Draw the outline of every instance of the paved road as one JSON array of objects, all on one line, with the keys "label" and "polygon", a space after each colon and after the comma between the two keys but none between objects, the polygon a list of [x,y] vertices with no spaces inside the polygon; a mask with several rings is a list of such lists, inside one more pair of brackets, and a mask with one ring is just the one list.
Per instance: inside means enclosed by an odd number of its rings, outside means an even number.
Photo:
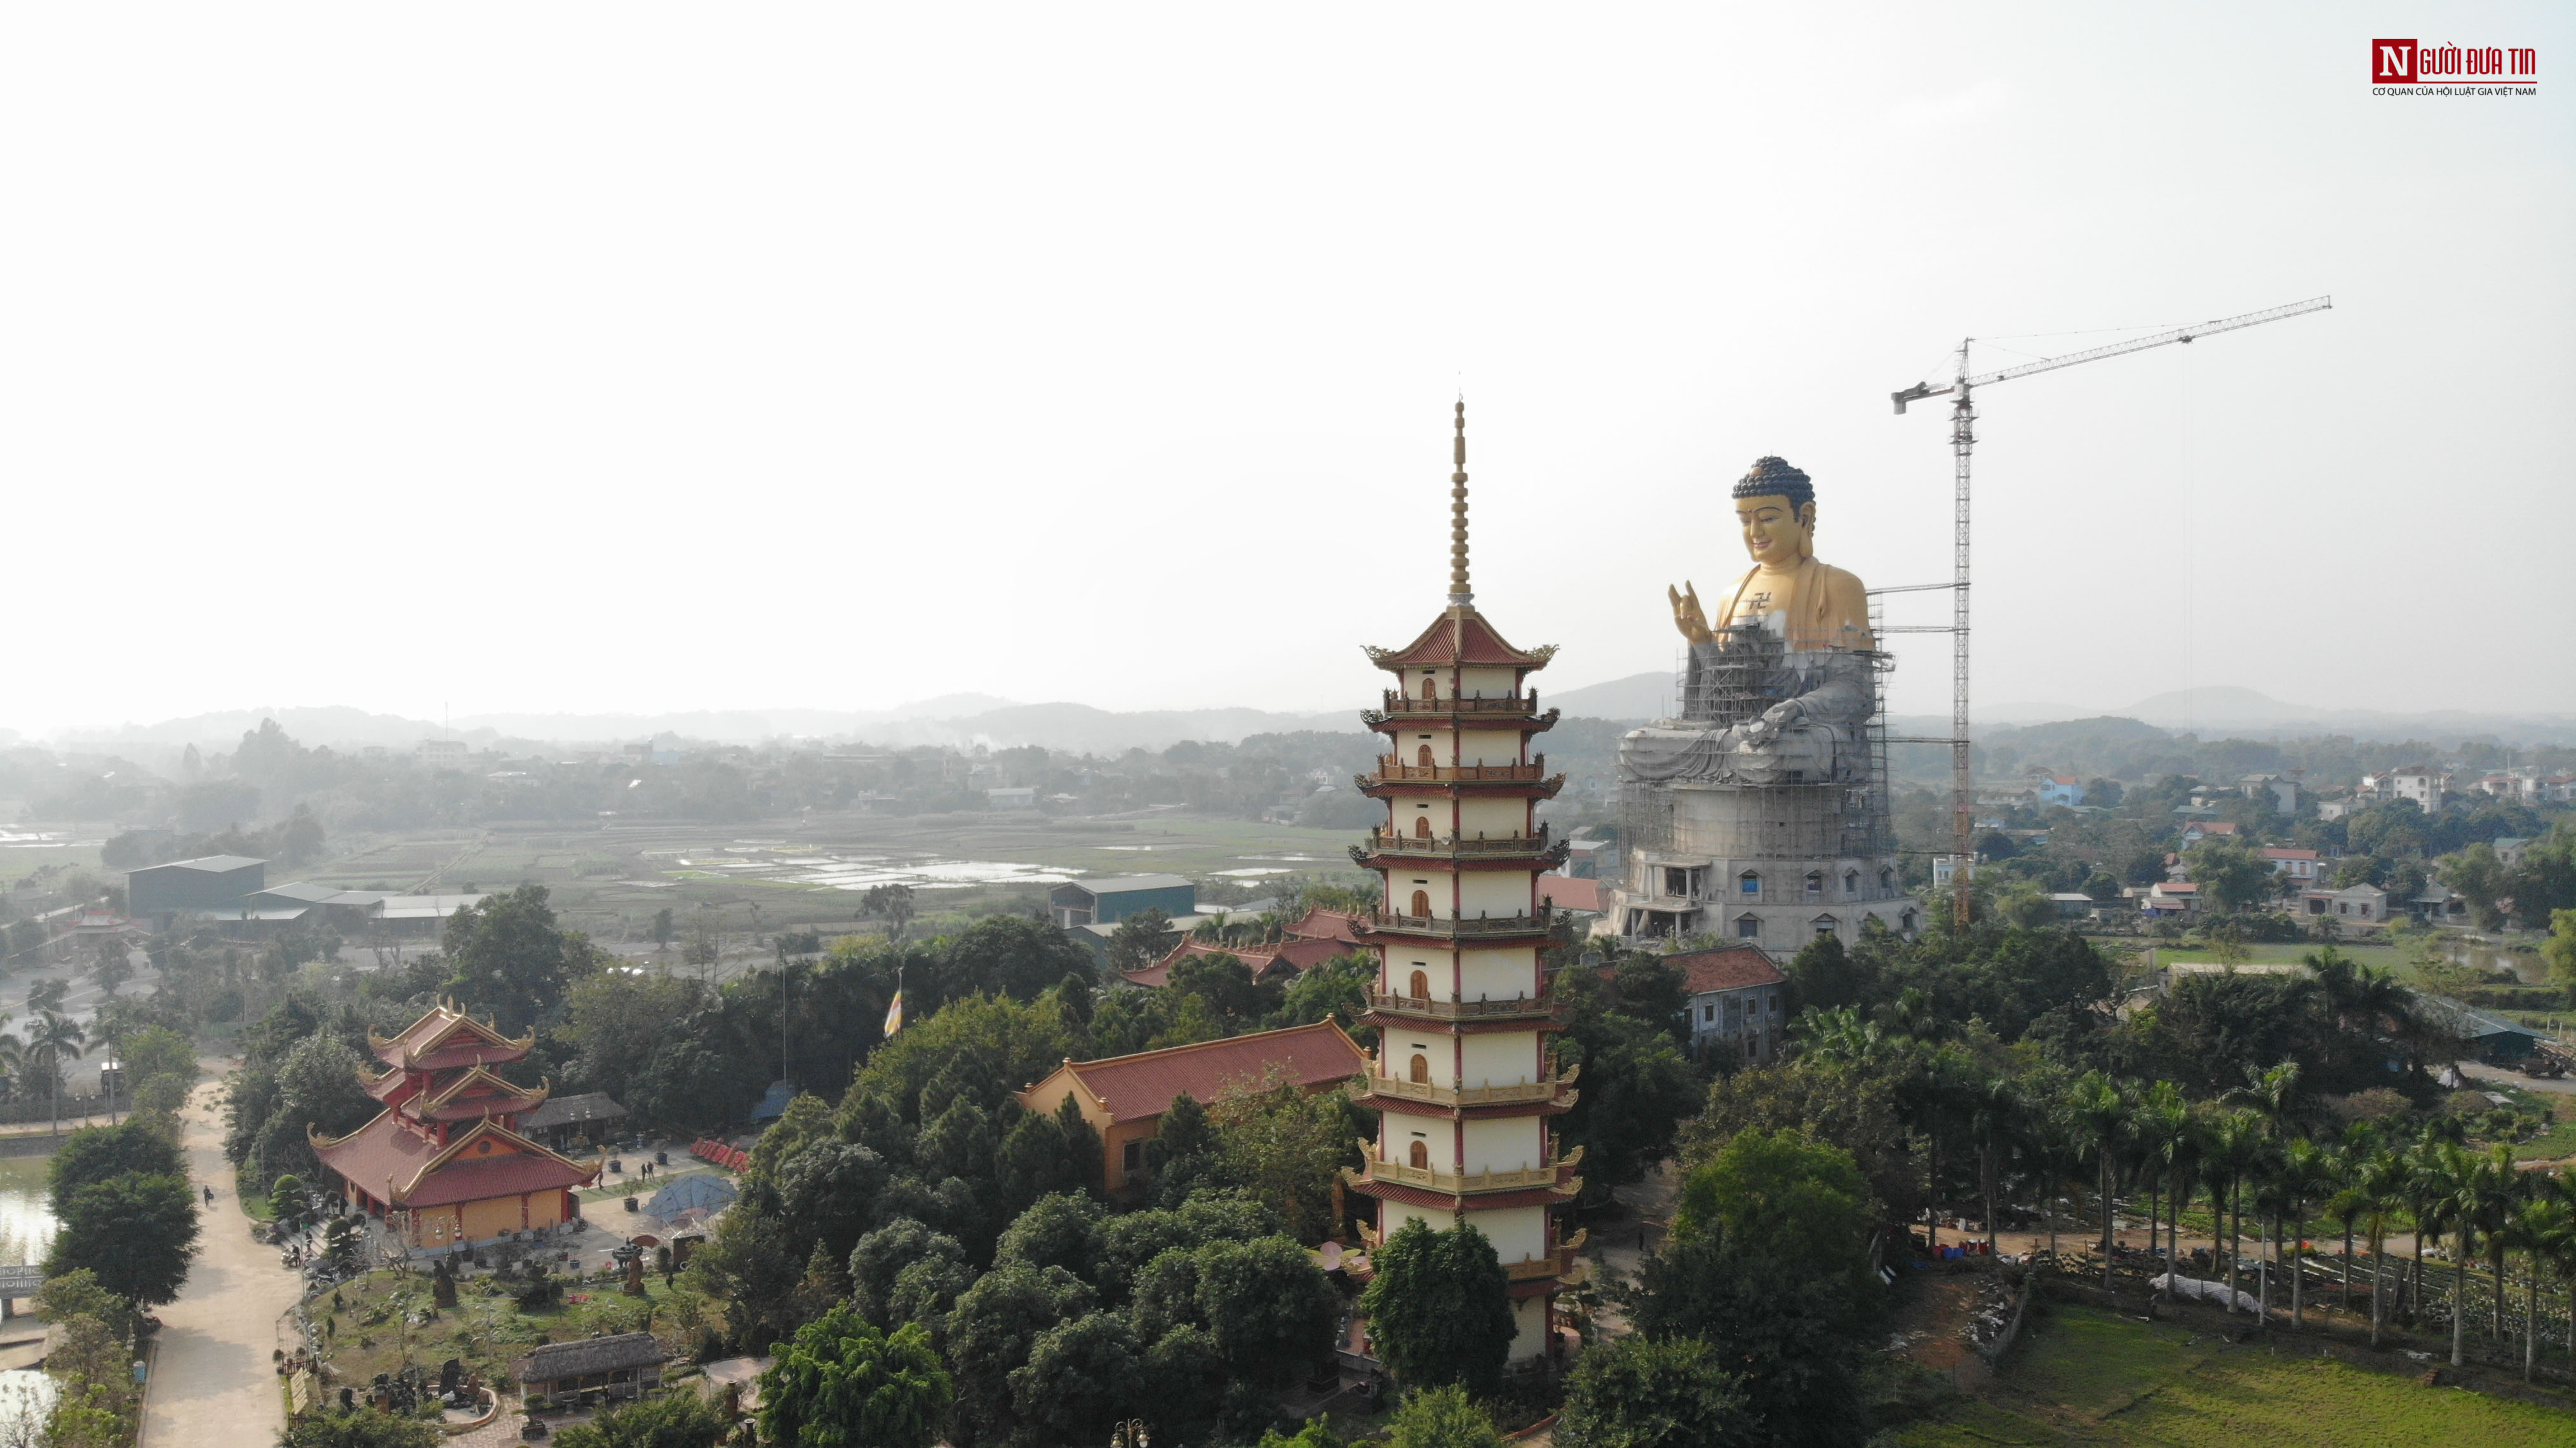
[{"label": "paved road", "polygon": [[216,1204],[203,1212],[200,1250],[177,1301],[158,1310],[164,1327],[158,1335],[152,1376],[145,1403],[144,1448],[223,1444],[254,1448],[274,1442],[284,1422],[283,1401],[271,1354],[279,1345],[276,1321],[299,1298],[298,1278],[281,1265],[275,1252],[250,1241],[246,1219],[233,1195],[231,1169],[220,1153],[220,1083],[200,1084],[184,1114],[184,1143],[193,1180],[216,1190]]}]

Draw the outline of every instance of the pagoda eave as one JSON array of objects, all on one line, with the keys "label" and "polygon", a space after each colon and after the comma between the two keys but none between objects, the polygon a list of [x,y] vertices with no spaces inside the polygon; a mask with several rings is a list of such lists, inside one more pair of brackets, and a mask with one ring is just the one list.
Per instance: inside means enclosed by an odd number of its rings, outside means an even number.
[{"label": "pagoda eave", "polygon": [[1473,1015],[1469,1018],[1401,1010],[1383,1010],[1375,1005],[1360,1013],[1360,1020],[1383,1031],[1434,1031],[1442,1036],[1497,1036],[1514,1031],[1557,1031],[1565,1023],[1556,1006],[1543,1003],[1526,1015]]},{"label": "pagoda eave", "polygon": [[1580,1092],[1569,1090],[1557,1097],[1527,1102],[1450,1105],[1388,1095],[1377,1095],[1364,1090],[1353,1097],[1352,1104],[1366,1110],[1427,1118],[1453,1120],[1473,1120],[1539,1116],[1558,1116],[1571,1112]]},{"label": "pagoda eave", "polygon": [[1418,796],[1428,794],[1446,797],[1553,799],[1561,790],[1567,778],[1561,773],[1552,776],[1486,779],[1353,775],[1354,790],[1370,798],[1383,800],[1398,795]]},{"label": "pagoda eave", "polygon": [[1381,1180],[1364,1175],[1345,1175],[1344,1180],[1350,1190],[1390,1202],[1450,1212],[1544,1206],[1560,1206],[1572,1203],[1580,1194],[1583,1179],[1578,1177],[1565,1184],[1487,1193],[1457,1193],[1431,1190]]}]

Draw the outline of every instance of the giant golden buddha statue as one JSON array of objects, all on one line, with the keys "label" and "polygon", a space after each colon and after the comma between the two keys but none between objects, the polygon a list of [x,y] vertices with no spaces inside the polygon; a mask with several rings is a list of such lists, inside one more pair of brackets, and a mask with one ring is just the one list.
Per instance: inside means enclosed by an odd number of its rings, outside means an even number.
[{"label": "giant golden buddha statue", "polygon": [[[1778,637],[1790,651],[1873,647],[1864,587],[1855,574],[1823,563],[1812,555],[1817,510],[1810,477],[1777,456],[1762,457],[1732,489],[1735,513],[1752,566],[1725,596],[1716,629],[1758,627]],[[1712,644],[1715,635],[1692,583],[1668,591],[1677,627],[1694,645]]]},{"label": "giant golden buddha statue", "polygon": [[1622,757],[1641,777],[1719,779],[1753,783],[1825,783],[1850,778],[1861,763],[1859,734],[1876,705],[1867,596],[1860,578],[1813,557],[1817,510],[1811,478],[1775,455],[1761,458],[1731,490],[1736,520],[1753,565],[1721,597],[1713,623],[1691,583],[1668,591],[1674,622],[1691,646],[1680,717],[1631,736]]}]

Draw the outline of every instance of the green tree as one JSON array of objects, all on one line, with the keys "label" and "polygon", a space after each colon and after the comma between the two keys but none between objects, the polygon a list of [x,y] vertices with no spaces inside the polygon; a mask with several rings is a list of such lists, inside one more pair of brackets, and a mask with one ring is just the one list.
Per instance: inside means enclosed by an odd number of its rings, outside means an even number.
[{"label": "green tree", "polygon": [[1867,1188],[1850,1153],[1795,1132],[1743,1132],[1684,1179],[1673,1230],[1679,1236],[1711,1235],[1722,1238],[1733,1251],[1764,1258],[1797,1277],[1821,1282],[1841,1278],[1855,1285],[1866,1272],[1864,1241],[1869,1220]]},{"label": "green tree", "polygon": [[658,910],[651,919],[648,929],[649,938],[655,943],[657,952],[667,951],[677,932],[674,913],[671,908],[665,907]]},{"label": "green tree", "polygon": [[1245,1083],[1225,1089],[1207,1112],[1220,1174],[1224,1184],[1241,1188],[1275,1207],[1301,1241],[1319,1242],[1332,1233],[1332,1182],[1342,1166],[1356,1164],[1356,1130],[1339,1091],[1309,1095],[1276,1071],[1257,1089]]},{"label": "green tree", "polygon": [[2569,989],[2572,999],[2576,999],[2576,909],[2558,909],[2549,916],[2550,934],[2541,946],[2541,953],[2548,964],[2553,978]]},{"label": "green tree", "polygon": [[1489,1396],[1496,1390],[1517,1329],[1509,1298],[1508,1280],[1489,1241],[1470,1223],[1435,1232],[1421,1218],[1409,1218],[1372,1256],[1373,1277],[1360,1302],[1382,1359],[1398,1380],[1412,1389],[1462,1384],[1470,1391]]},{"label": "green tree", "polygon": [[2507,871],[2490,843],[2481,842],[2439,860],[2438,873],[2442,882],[2470,904],[2477,927],[2482,930],[2503,930],[2507,921],[2497,902],[2511,889]]},{"label": "green tree", "polygon": [[1125,1315],[1093,1312],[1054,1325],[1036,1338],[1025,1365],[1008,1374],[1015,1412],[1022,1423],[1048,1441],[1063,1443],[1096,1442],[1137,1402],[1143,1364],[1134,1328]]},{"label": "green tree", "polygon": [[1503,1439],[1488,1415],[1478,1406],[1465,1387],[1454,1383],[1411,1393],[1388,1422],[1388,1448],[1501,1448]]},{"label": "green tree", "polygon": [[663,1396],[608,1409],[593,1421],[564,1427],[552,1440],[556,1448],[715,1448],[733,1426],[707,1397],[685,1388]]},{"label": "green tree", "polygon": [[70,1196],[45,1266],[49,1275],[84,1269],[94,1272],[103,1287],[144,1306],[175,1301],[200,1233],[196,1197],[185,1178],[176,1175],[118,1176],[82,1187]]},{"label": "green tree", "polygon": [[1178,941],[1178,932],[1170,927],[1167,916],[1161,910],[1150,908],[1119,921],[1112,931],[1107,945],[1111,966],[1122,971],[1137,969],[1160,960]]},{"label": "green tree", "polygon": [[1252,1241],[1211,1241],[1196,1250],[1197,1306],[1230,1367],[1238,1377],[1279,1376],[1329,1355],[1339,1303],[1322,1273],[1292,1237],[1274,1236]]},{"label": "green tree", "polygon": [[156,1175],[185,1176],[185,1166],[177,1146],[147,1125],[129,1121],[118,1126],[82,1128],[67,1136],[49,1164],[51,1206],[58,1221],[68,1212],[70,1199],[82,1188],[123,1175]]},{"label": "green tree", "polygon": [[1090,1313],[1098,1300],[1093,1288],[1059,1266],[1039,1270],[1012,1263],[988,1272],[957,1298],[948,1321],[948,1361],[957,1386],[958,1404],[955,1427],[961,1444],[1008,1440],[1025,1428],[1014,1407],[1011,1375],[1028,1363],[1040,1337],[1061,1322]]},{"label": "green tree", "polygon": [[[443,1439],[432,1423],[382,1412],[369,1407],[345,1414],[319,1408],[293,1417],[277,1441],[280,1448],[435,1448]],[[570,1448],[590,1448],[572,1443],[569,1429],[565,1437],[556,1441]]]},{"label": "green tree", "polygon": [[1593,992],[1588,972],[1561,972],[1559,987],[1575,1001],[1564,1033],[1555,1049],[1558,1068],[1581,1067],[1583,1087],[1574,1109],[1562,1119],[1564,1144],[1585,1149],[1584,1176],[1594,1197],[1605,1197],[1612,1188],[1641,1179],[1649,1168],[1673,1154],[1681,1121],[1695,1109],[1703,1094],[1702,1078],[1683,1055],[1668,1026],[1607,1008]]},{"label": "green tree", "polygon": [[938,1438],[954,1400],[952,1383],[920,1324],[907,1324],[890,1334],[881,1333],[847,1302],[802,1327],[761,1376],[760,1428],[765,1442],[797,1448],[926,1448]]},{"label": "green tree", "polygon": [[1569,1378],[1554,1441],[1568,1448],[1755,1448],[1761,1441],[1743,1395],[1707,1340],[1687,1337],[1660,1340],[1631,1336],[1586,1351]]},{"label": "green tree", "polygon": [[2231,837],[2212,836],[2192,846],[2187,855],[2189,877],[2199,886],[2205,902],[2215,912],[2233,914],[2259,905],[2270,892],[2271,873],[2264,861],[2242,842]]},{"label": "green tree", "polygon": [[1793,957],[1786,971],[1794,986],[1794,1003],[1797,1009],[1827,1010],[1864,1004],[1872,989],[1868,971],[1845,948],[1839,934],[1819,934]]},{"label": "green tree", "polygon": [[899,944],[915,914],[914,893],[910,886],[899,884],[882,884],[869,888],[862,896],[859,919],[882,919],[887,922],[889,942]]},{"label": "green tree", "polygon": [[[41,1016],[28,1025],[25,1055],[29,1062],[48,1082],[53,1109],[48,1131],[59,1131],[59,1097],[63,1062],[81,1057],[90,1045],[87,1033],[80,1023],[46,1008]],[[35,1004],[35,989],[30,989],[30,1004]]]},{"label": "green tree", "polygon": [[442,945],[452,971],[449,989],[461,999],[493,1012],[501,1029],[517,1033],[557,1008],[573,980],[587,973],[593,964],[587,938],[558,929],[546,887],[531,883],[485,899],[448,917]]}]

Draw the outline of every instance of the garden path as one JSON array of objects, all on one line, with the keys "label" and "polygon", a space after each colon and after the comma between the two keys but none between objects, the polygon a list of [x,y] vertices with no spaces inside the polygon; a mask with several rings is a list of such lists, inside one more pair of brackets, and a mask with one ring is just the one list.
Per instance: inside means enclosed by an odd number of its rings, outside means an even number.
[{"label": "garden path", "polygon": [[215,1203],[201,1211],[201,1246],[177,1301],[158,1310],[163,1329],[156,1335],[138,1448],[175,1448],[188,1444],[260,1445],[273,1442],[284,1424],[284,1399],[271,1355],[280,1345],[278,1320],[300,1297],[300,1279],[281,1264],[274,1250],[251,1241],[248,1221],[233,1190],[233,1174],[220,1149],[220,1081],[199,1085],[182,1114],[184,1148],[193,1185],[214,1188]]}]

